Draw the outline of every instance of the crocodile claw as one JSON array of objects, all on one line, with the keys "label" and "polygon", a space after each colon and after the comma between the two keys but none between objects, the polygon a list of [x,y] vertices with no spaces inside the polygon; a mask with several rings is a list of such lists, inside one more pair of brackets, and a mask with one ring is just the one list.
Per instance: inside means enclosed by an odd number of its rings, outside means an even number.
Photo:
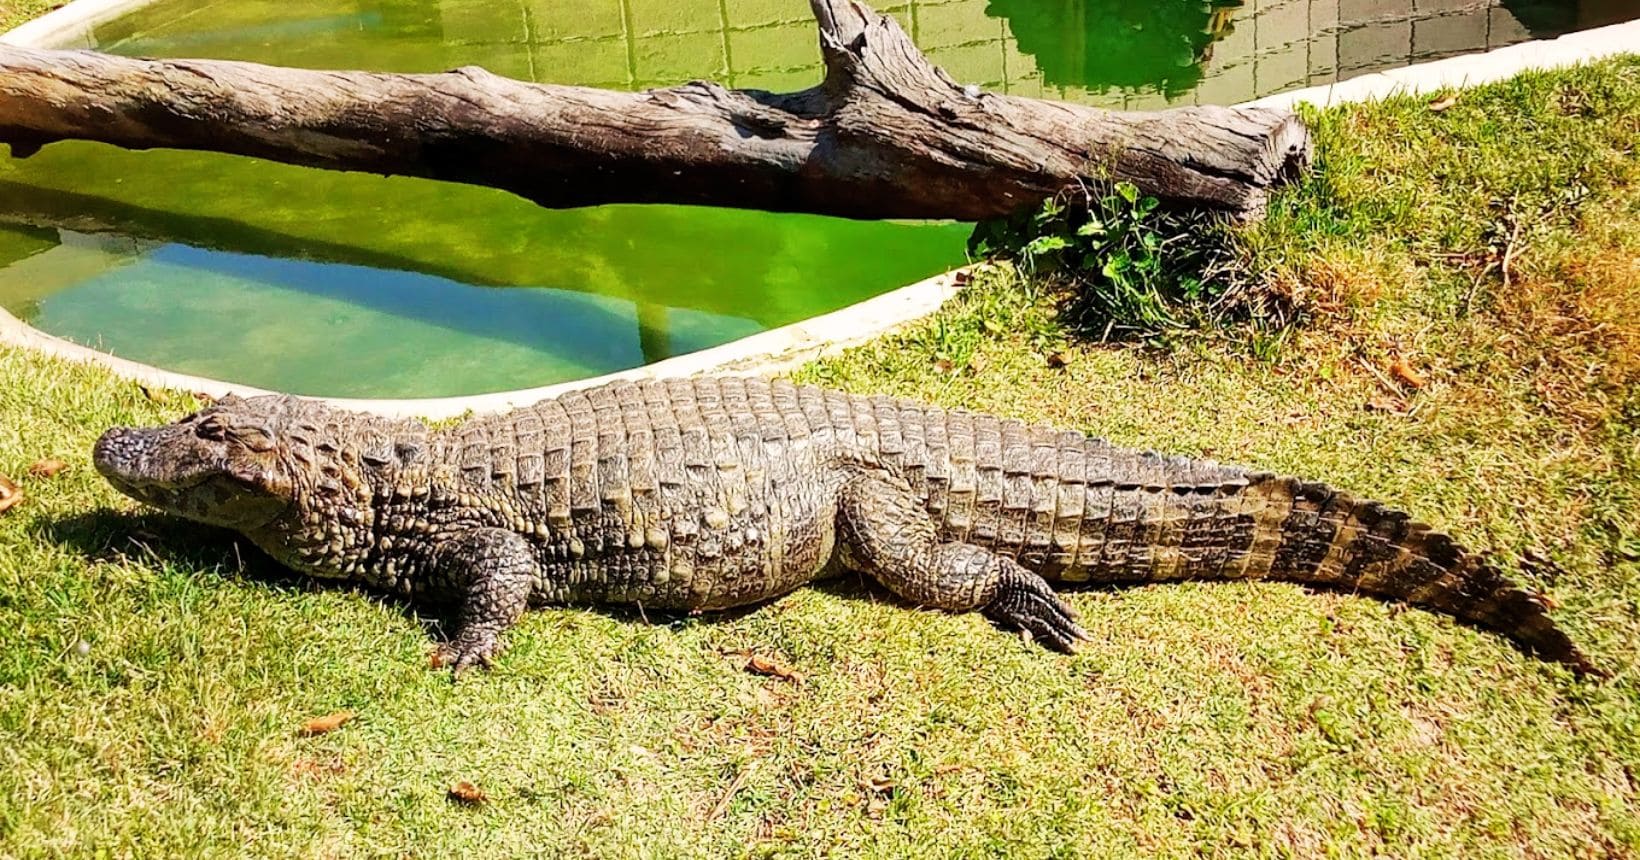
[{"label": "crocodile claw", "polygon": [[996,597],[982,610],[984,615],[1002,628],[1020,631],[1044,646],[1063,653],[1074,653],[1079,642],[1091,640],[1091,636],[1077,623],[1078,613],[1058,596],[1040,576],[1024,571],[1005,576],[1001,583]]},{"label": "crocodile claw", "polygon": [[432,655],[430,662],[434,669],[450,667],[453,682],[470,668],[480,666],[486,669],[493,667],[495,660],[505,648],[498,635],[491,633],[477,636],[460,636],[439,645]]}]

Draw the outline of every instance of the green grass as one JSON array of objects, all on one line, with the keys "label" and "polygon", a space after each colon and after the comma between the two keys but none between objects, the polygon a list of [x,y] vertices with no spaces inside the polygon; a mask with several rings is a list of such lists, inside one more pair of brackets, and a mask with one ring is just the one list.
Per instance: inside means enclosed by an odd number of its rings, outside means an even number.
[{"label": "green grass", "polygon": [[0,32],[11,29],[63,5],[67,0],[0,0]]},{"label": "green grass", "polygon": [[[1520,573],[1560,603],[1556,615],[1617,679],[1588,685],[1520,655],[1502,641],[1432,614],[1277,584],[1195,584],[1072,594],[1096,643],[1067,659],[994,633],[981,619],[908,610],[855,582],[810,589],[746,614],[655,622],[579,609],[531,613],[498,669],[455,685],[426,668],[427,630],[413,614],[367,593],[320,588],[286,576],[226,538],[135,511],[89,469],[89,444],[108,424],[165,420],[191,407],[186,394],[148,396],[100,371],[0,348],[0,473],[19,478],[34,460],[55,455],[72,465],[55,479],[20,479],[29,499],[0,522],[0,855],[259,855],[576,853],[601,856],[908,855],[1623,856],[1640,852],[1640,688],[1640,434],[1640,214],[1635,147],[1640,140],[1640,60],[1628,59],[1472,91],[1440,115],[1416,101],[1336,109],[1316,118],[1322,170],[1246,238],[1250,256],[1308,317],[1302,330],[1208,332],[1161,351],[1080,344],[1062,329],[1051,304],[999,269],[939,316],[797,375],[854,390],[893,392],[1085,429],[1119,441],[1300,473],[1396,502],[1513,564],[1531,554],[1553,560]],[[739,650],[768,655],[804,673],[796,685],[743,672]],[[1500,219],[1515,238],[1508,286],[1487,266]],[[331,735],[300,737],[304,719],[347,708],[359,718]],[[1428,382],[1393,394],[1380,379],[1398,355]],[[490,799],[469,809],[444,797],[453,779],[475,781]]]}]

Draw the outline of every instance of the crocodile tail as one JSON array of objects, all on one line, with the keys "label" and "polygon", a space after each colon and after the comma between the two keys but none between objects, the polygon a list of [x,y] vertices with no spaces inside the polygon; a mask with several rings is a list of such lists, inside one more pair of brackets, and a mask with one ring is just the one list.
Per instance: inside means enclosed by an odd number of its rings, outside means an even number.
[{"label": "crocodile tail", "polygon": [[1375,501],[1362,500],[1322,484],[1265,474],[1250,475],[1244,492],[1253,521],[1252,536],[1243,573],[1246,578],[1279,580],[1332,589],[1364,593],[1436,610],[1505,636],[1526,652],[1566,665],[1578,675],[1605,676],[1549,617],[1547,599],[1509,580],[1483,556],[1464,549],[1447,535]]}]

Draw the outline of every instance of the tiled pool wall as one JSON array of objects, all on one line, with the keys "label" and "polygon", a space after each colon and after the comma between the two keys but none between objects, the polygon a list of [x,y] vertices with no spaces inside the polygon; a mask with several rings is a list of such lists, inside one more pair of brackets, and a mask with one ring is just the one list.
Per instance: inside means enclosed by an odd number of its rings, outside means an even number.
[{"label": "tiled pool wall", "polygon": [[[1640,17],[1640,0],[1267,0],[1146,0],[1137,4],[1120,0],[920,0],[874,7],[898,18],[929,57],[959,80],[1006,93],[1138,110],[1193,104],[1233,104],[1290,89],[1326,84],[1371,72],[1504,46]],[[637,90],[706,77],[733,87],[788,91],[813,85],[821,75],[813,18],[803,0],[440,0],[423,24],[438,29],[452,49],[452,65],[475,58],[494,73],[525,80],[565,81]],[[1132,63],[1097,64],[1145,28],[1169,30],[1158,44],[1176,44],[1187,53],[1175,63],[1134,71]],[[335,4],[336,13],[363,21],[407,14],[405,3],[359,1]],[[68,46],[99,47],[140,36],[118,20],[97,26]],[[1089,16],[1115,15],[1110,27],[1130,34],[1087,27]],[[149,20],[146,26],[165,28],[169,22]],[[212,5],[201,0],[193,15]]]},{"label": "tiled pool wall", "polygon": [[[899,18],[929,58],[959,80],[1006,93],[1142,110],[1181,104],[1233,104],[1288,89],[1324,84],[1374,71],[1510,45],[1535,38],[1636,17],[1634,0],[1609,0],[1550,6],[1535,30],[1499,0],[1250,0],[1239,6],[1222,6],[1204,15],[1209,30],[1199,85],[1172,98],[1157,87],[1104,87],[1054,83],[1053,77],[1076,77],[1076,69],[1046,76],[1037,57],[1022,50],[1007,18],[997,16],[997,0],[922,0],[876,7]],[[782,91],[810,86],[821,77],[812,18],[805,4],[784,0],[609,0],[601,5],[574,4],[578,17],[574,34],[553,23],[566,18],[559,0],[448,1],[439,5],[446,38],[493,42],[498,31],[529,51],[497,53],[500,74],[538,80],[544,69],[573,69],[575,78],[628,89],[667,85],[692,77],[713,76],[727,85]],[[1059,7],[1063,20],[1074,21],[1086,14],[1086,0],[1043,0],[1042,6]],[[1084,53],[1074,41],[1087,38],[1086,27],[1065,26],[1062,56],[1073,58]]]}]

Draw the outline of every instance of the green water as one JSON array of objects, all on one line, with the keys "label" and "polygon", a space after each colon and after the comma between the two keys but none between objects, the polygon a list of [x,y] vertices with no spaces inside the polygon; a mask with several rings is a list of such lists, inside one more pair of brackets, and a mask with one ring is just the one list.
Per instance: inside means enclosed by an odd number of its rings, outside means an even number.
[{"label": "green water", "polygon": [[[626,368],[725,342],[853,303],[961,263],[967,225],[866,222],[706,208],[614,206],[551,212],[500,192],[430,181],[317,171],[207,153],[133,152],[66,142],[25,161],[0,160],[0,305],[46,331],[170,369],[307,394],[390,397],[451,395],[538,385]],[[1070,0],[942,0],[888,6],[931,58],[959,80],[1010,93],[1141,109],[1184,103],[1235,102],[1278,90],[1632,16],[1639,0]],[[215,57],[310,67],[422,72],[473,64],[519,79],[633,89],[706,78],[741,87],[791,91],[819,81],[818,49],[805,0],[163,0],[97,28],[78,46],[131,55]]]},{"label": "green water", "polygon": [[[167,151],[127,152],[90,144],[64,143],[0,168],[0,304],[45,331],[170,369],[307,394],[390,397],[438,396],[532,386],[593,375],[711,346],[850,304],[962,263],[965,225],[860,222],[820,217],[672,206],[612,206],[552,212],[501,192],[431,181],[318,171],[214,154]],[[529,45],[511,45],[490,4],[282,2],[169,2],[151,6],[98,33],[100,49],[127,54],[209,56],[311,66],[423,71],[475,62],[503,68]],[[534,76],[554,82],[595,83],[586,67],[557,66]]]}]

